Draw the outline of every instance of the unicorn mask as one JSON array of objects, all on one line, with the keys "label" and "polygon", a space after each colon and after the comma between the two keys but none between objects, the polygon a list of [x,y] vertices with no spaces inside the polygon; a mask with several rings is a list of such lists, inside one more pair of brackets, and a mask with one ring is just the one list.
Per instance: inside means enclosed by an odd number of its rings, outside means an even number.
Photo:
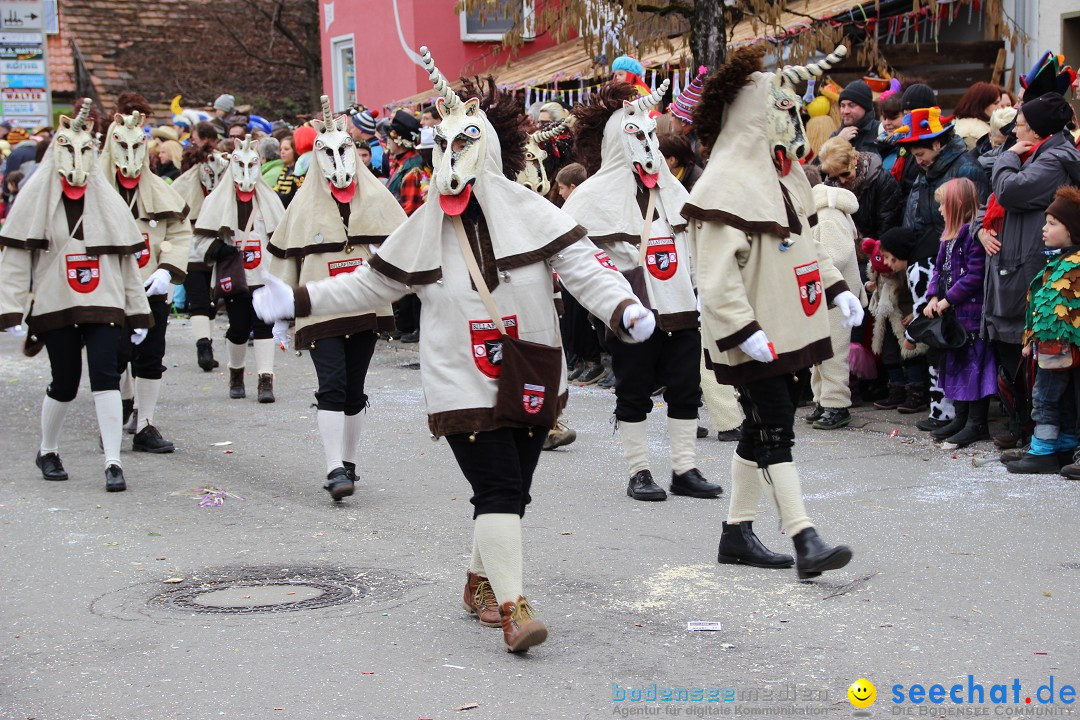
[{"label": "unicorn mask", "polygon": [[254,192],[255,186],[260,176],[260,160],[250,134],[248,133],[232,153],[230,160],[232,174],[236,187],[238,197],[244,201],[249,200]]},{"label": "unicorn mask", "polygon": [[89,113],[92,101],[88,98],[84,98],[81,110],[74,119],[61,115],[52,146],[52,150],[57,170],[60,175],[64,193],[71,199],[77,199],[83,196],[95,158],[95,147],[89,120]]},{"label": "unicorn mask", "polygon": [[435,147],[433,151],[433,173],[432,180],[439,194],[440,205],[447,215],[458,216],[464,211],[472,194],[472,186],[480,173],[486,158],[486,144],[485,129],[487,125],[481,114],[479,99],[473,98],[463,102],[450,87],[445,78],[435,65],[426,46],[420,48],[423,63],[435,88],[442,95],[435,102],[443,121],[434,127],[435,137]]},{"label": "unicorn mask", "polygon": [[117,179],[121,186],[130,190],[137,186],[147,158],[146,136],[142,127],[144,116],[137,110],[130,115],[115,114],[108,139],[109,150],[117,172]]},{"label": "unicorn mask", "polygon": [[204,190],[204,194],[208,195],[216,186],[218,181],[227,169],[229,165],[229,157],[223,153],[215,150],[210,155],[205,162],[200,164],[199,173],[200,182]]},{"label": "unicorn mask", "polygon": [[766,132],[770,147],[773,151],[782,174],[786,175],[792,162],[802,159],[808,153],[808,145],[799,110],[799,100],[794,88],[799,82],[821,77],[847,54],[846,46],[840,45],[822,61],[804,66],[787,66],[781,73],[773,75],[770,82],[770,103],[767,115]]},{"label": "unicorn mask", "polygon": [[546,195],[551,187],[544,162],[548,155],[541,145],[562,133],[566,126],[565,122],[561,122],[547,130],[532,133],[527,137],[525,153],[526,163],[524,169],[517,175],[517,182],[542,195]]},{"label": "unicorn mask", "polygon": [[643,184],[649,188],[655,187],[661,164],[665,161],[660,153],[656,131],[656,121],[649,116],[649,109],[660,102],[670,85],[670,80],[666,79],[660,87],[650,95],[631,101],[624,101],[624,114],[622,123],[624,148],[628,159]]},{"label": "unicorn mask", "polygon": [[323,118],[313,120],[312,125],[318,133],[314,145],[314,150],[320,169],[330,185],[331,193],[340,202],[350,202],[355,192],[355,181],[357,156],[351,136],[347,132],[347,117],[343,115],[335,119],[331,111],[328,96],[323,95],[321,99]]}]

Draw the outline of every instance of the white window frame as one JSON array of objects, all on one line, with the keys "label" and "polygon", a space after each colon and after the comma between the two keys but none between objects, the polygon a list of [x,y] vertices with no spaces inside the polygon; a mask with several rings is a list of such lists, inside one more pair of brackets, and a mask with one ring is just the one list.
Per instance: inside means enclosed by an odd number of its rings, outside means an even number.
[{"label": "white window frame", "polygon": [[[354,34],[351,33],[330,38],[331,67],[332,79],[333,107],[334,111],[340,111],[358,101],[359,81],[356,64],[356,50]],[[342,64],[340,58],[340,51],[344,48],[351,48],[353,52],[354,73],[355,87],[352,97],[348,97],[348,91],[344,86],[344,80]]]},{"label": "white window frame", "polygon": [[[500,32],[480,32],[470,33],[467,29],[467,16],[464,10],[459,15],[461,40],[465,42],[481,42],[502,41],[506,33]],[[522,15],[524,27],[521,37],[528,42],[535,39],[533,20],[535,11],[534,0],[522,0]]]}]

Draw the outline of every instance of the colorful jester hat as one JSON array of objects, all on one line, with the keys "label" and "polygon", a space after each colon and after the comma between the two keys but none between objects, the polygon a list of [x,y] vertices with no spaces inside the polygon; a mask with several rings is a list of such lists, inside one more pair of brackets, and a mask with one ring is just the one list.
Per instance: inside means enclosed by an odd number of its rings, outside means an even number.
[{"label": "colorful jester hat", "polygon": [[1065,64],[1063,55],[1056,54],[1051,51],[1046,51],[1027,74],[1020,79],[1021,85],[1024,89],[1024,100],[1028,101],[1049,92],[1055,92],[1064,96],[1077,77],[1077,72]]}]

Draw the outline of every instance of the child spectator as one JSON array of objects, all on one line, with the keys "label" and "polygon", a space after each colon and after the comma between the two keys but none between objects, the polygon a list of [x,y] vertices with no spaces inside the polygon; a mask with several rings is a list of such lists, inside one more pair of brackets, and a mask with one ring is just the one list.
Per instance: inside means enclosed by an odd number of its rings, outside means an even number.
[{"label": "child spectator", "polygon": [[[1046,212],[1042,236],[1045,247],[1056,255],[1033,281],[1029,289],[1024,338],[1024,355],[1035,353],[1039,361],[1033,392],[1034,434],[1029,448],[1020,459],[1005,464],[1010,473],[1031,474],[1054,474],[1061,468],[1057,455],[1071,455],[1077,447],[1077,365],[1080,358],[1080,331],[1075,324],[1080,316],[1080,304],[1072,287],[1080,283],[1080,201],[1080,189],[1067,186],[1058,189]],[[1080,466],[1072,464],[1060,470],[1067,477],[1080,479]]]},{"label": "child spectator", "polygon": [[942,352],[938,364],[938,378],[945,396],[953,401],[956,411],[953,421],[931,433],[937,439],[945,440],[945,449],[957,449],[989,438],[987,418],[990,401],[997,391],[996,364],[991,346],[979,336],[983,299],[983,284],[986,255],[983,247],[970,231],[969,225],[979,208],[978,193],[974,183],[964,177],[948,181],[937,189],[935,198],[946,224],[937,255],[931,287],[931,297],[922,313],[927,317],[940,316],[950,310],[968,333],[968,342],[964,347]]},{"label": "child spectator", "polygon": [[19,186],[25,176],[21,171],[15,170],[8,173],[4,178],[3,195],[3,210],[1,218],[5,218],[9,212],[11,207],[14,203],[19,190]]},{"label": "child spectator", "polygon": [[564,203],[576,187],[582,183],[588,177],[585,169],[580,163],[570,163],[559,170],[556,176],[556,183],[559,196]]}]

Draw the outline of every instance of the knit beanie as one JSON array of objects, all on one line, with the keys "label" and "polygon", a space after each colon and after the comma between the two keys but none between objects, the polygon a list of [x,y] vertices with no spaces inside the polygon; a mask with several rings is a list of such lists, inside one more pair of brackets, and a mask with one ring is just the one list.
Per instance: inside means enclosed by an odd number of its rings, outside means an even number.
[{"label": "knit beanie", "polygon": [[914,256],[918,243],[916,235],[912,230],[901,226],[892,228],[881,235],[880,241],[881,249],[887,251],[899,260],[910,261]]},{"label": "knit beanie", "polygon": [[864,238],[862,244],[862,249],[864,253],[868,258],[872,269],[879,273],[891,273],[891,267],[884,263],[881,253],[881,245],[880,241],[872,238]]},{"label": "knit beanie", "polygon": [[1029,127],[1041,137],[1046,138],[1064,129],[1072,120],[1073,112],[1067,100],[1060,94],[1053,92],[1048,92],[1022,104],[1020,111],[1023,115]]},{"label": "knit beanie", "polygon": [[844,88],[839,97],[840,101],[847,100],[858,105],[868,112],[873,111],[873,94],[868,84],[862,80],[857,80],[852,82]]},{"label": "knit beanie", "polygon": [[612,72],[621,70],[629,72],[641,78],[644,74],[644,68],[641,62],[630,56],[623,55],[616,58],[612,64]]},{"label": "knit beanie", "polygon": [[668,110],[682,121],[689,124],[693,124],[693,115],[694,109],[700,101],[703,89],[703,79],[708,70],[706,66],[702,65],[698,69],[697,75],[673,101]]},{"label": "knit beanie", "polygon": [[1070,186],[1063,186],[1057,190],[1054,199],[1045,212],[1046,215],[1051,215],[1063,224],[1070,234],[1072,245],[1080,245],[1080,189]]},{"label": "knit beanie", "polygon": [[914,109],[932,107],[937,105],[936,95],[933,89],[929,86],[924,84],[918,83],[907,88],[902,95],[902,111],[908,112]]},{"label": "knit beanie", "polygon": [[213,107],[217,110],[221,111],[227,114],[233,110],[235,103],[235,98],[230,94],[221,94],[214,102]]},{"label": "knit beanie", "polygon": [[369,110],[364,110],[360,112],[352,115],[352,122],[358,129],[366,133],[375,134],[376,130],[375,120],[372,114]]}]

